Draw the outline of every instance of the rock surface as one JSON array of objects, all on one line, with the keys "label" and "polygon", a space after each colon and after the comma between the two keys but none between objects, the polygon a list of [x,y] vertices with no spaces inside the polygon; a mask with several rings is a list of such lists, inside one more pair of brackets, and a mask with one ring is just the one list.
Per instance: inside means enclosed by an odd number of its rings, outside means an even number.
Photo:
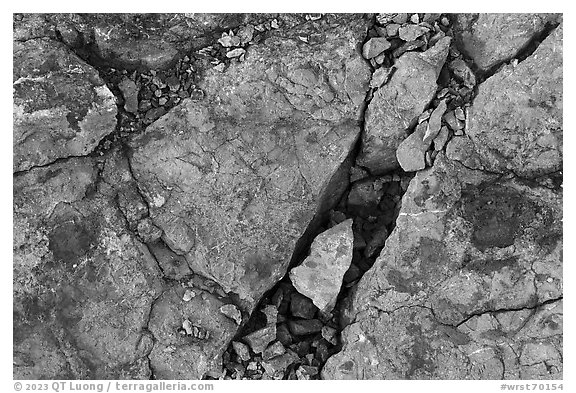
[{"label": "rock surface", "polygon": [[333,308],[342,283],[342,279],[352,260],[352,250],[354,237],[352,231],[352,220],[349,219],[333,227],[316,237],[311,247],[310,255],[298,266],[292,269],[289,274],[291,281],[298,292],[311,299],[314,304],[323,312],[330,312]]},{"label": "rock surface", "polygon": [[373,16],[334,14],[14,14],[13,349],[14,379],[316,379],[320,378],[451,379],[563,379],[562,184],[562,24],[559,15],[391,14]]},{"label": "rock surface", "polygon": [[133,186],[125,160],[113,156],[106,164],[104,171],[108,183],[98,181],[98,170],[95,160],[88,158],[73,159],[44,168],[34,169],[14,178],[14,376],[18,379],[149,379],[151,374],[147,358],[153,346],[153,337],[145,330],[152,302],[161,294],[160,273],[154,259],[144,244],[128,230],[125,220],[115,201],[116,194],[130,191]]},{"label": "rock surface", "polygon": [[398,59],[395,65],[396,70],[386,85],[377,90],[367,109],[366,114],[365,132],[362,137],[362,147],[356,163],[367,168],[374,174],[382,174],[397,168],[399,164],[396,157],[396,150],[407,135],[406,131],[427,106],[435,95],[437,87],[436,82],[448,53],[450,37],[441,38],[433,47],[422,53],[409,52],[403,55]]},{"label": "rock surface", "polygon": [[476,66],[485,71],[501,63],[513,58],[550,25],[558,22],[559,14],[523,14],[487,13],[485,14],[457,14],[454,18],[454,29],[456,41],[460,48],[473,59]]},{"label": "rock surface", "polygon": [[[152,125],[131,143],[131,162],[135,176],[150,207],[150,219],[163,231],[162,240],[174,253],[184,256],[192,271],[215,281],[226,293],[238,297],[249,313],[261,296],[285,273],[297,240],[301,237],[317,211],[325,210],[335,203],[346,185],[346,170],[339,172],[360,133],[359,118],[369,77],[367,66],[355,48],[367,21],[357,17],[350,17],[329,28],[322,21],[302,27],[307,34],[322,28],[329,40],[316,46],[307,44],[297,38],[302,30],[290,31],[270,37],[263,45],[249,49],[244,62],[233,65],[225,72],[207,71],[202,87],[207,99],[201,102],[187,100]],[[167,370],[177,370],[177,363],[161,366]],[[158,361],[172,362],[175,358],[157,357]]]},{"label": "rock surface", "polygon": [[215,30],[226,30],[247,22],[251,17],[264,18],[263,14],[176,14],[164,13],[134,14],[51,14],[46,16],[48,23],[52,23],[68,46],[80,48],[91,45],[96,55],[109,66],[127,69],[165,69],[173,65],[178,58],[191,51],[210,44]]},{"label": "rock surface", "polygon": [[[558,191],[517,180],[502,180],[496,176],[470,170],[440,155],[431,169],[417,173],[405,195],[397,225],[372,269],[362,278],[352,298],[346,319],[351,323],[343,332],[344,349],[328,361],[323,371],[323,378],[420,379],[561,378],[561,348],[562,248],[562,196]],[[549,369],[536,367],[522,358],[527,350],[535,359],[546,359]],[[535,342],[531,331],[543,329]]]},{"label": "rock surface", "polygon": [[481,165],[488,170],[502,173],[511,172],[524,177],[530,177],[548,174],[562,169],[563,93],[563,44],[562,39],[563,29],[561,24],[545,39],[532,56],[515,66],[507,66],[480,85],[478,94],[470,110],[467,132],[476,149],[482,156]]},{"label": "rock surface", "polygon": [[47,38],[38,38],[21,42],[15,41],[13,55],[13,87],[14,97],[13,120],[13,168],[15,172],[51,163],[60,158],[86,155],[94,149],[103,137],[115,130],[117,110],[114,97],[99,76],[97,71],[68,50],[64,45]]},{"label": "rock surface", "polygon": [[[186,101],[149,127],[146,132],[132,142],[131,161],[135,175],[150,206],[150,216],[155,225],[163,230],[162,240],[176,253],[184,256],[193,271],[214,280],[228,292],[234,292],[251,305],[284,274],[296,243],[317,211],[330,207],[346,186],[346,180],[340,181],[339,168],[345,161],[360,132],[358,121],[369,76],[366,66],[356,48],[365,21],[356,17],[326,32],[333,35],[329,45],[315,47],[296,39],[298,31],[290,32],[288,36],[270,37],[263,46],[249,50],[245,61],[230,68],[224,73],[207,72],[202,88],[206,93],[206,102]],[[318,64],[309,63],[312,57]]]}]

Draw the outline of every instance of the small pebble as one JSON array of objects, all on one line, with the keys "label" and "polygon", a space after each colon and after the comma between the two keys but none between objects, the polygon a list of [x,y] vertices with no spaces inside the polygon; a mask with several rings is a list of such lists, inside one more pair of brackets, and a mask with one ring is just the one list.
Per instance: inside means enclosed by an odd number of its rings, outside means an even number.
[{"label": "small pebble", "polygon": [[239,57],[240,56],[246,52],[245,49],[241,48],[238,48],[231,50],[226,53],[226,57],[229,58]]},{"label": "small pebble", "polygon": [[195,292],[193,290],[187,289],[184,294],[183,297],[183,301],[187,302],[189,301],[196,296]]},{"label": "small pebble", "polygon": [[198,329],[197,328],[193,326],[193,325],[189,319],[185,319],[182,324],[182,328],[183,328],[187,335],[194,335],[194,329]]},{"label": "small pebble", "polygon": [[229,318],[235,320],[236,324],[240,325],[242,321],[242,314],[240,310],[233,304],[227,304],[220,307],[220,312]]}]

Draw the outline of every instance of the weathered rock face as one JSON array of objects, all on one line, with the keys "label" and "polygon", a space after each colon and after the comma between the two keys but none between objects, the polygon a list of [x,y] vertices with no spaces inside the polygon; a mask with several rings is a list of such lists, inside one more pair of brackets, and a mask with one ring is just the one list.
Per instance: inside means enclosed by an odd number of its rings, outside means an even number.
[{"label": "weathered rock face", "polygon": [[[350,298],[345,312],[348,325],[343,332],[344,350],[330,359],[323,370],[323,378],[428,379],[562,379],[562,192],[556,181],[543,177],[561,169],[562,109],[562,29],[561,25],[521,64],[507,66],[481,84],[467,117],[469,121],[465,135],[452,137],[444,153],[439,154],[432,168],[417,173],[405,194],[395,228],[372,269],[367,272]],[[489,33],[494,34],[494,26],[483,24]],[[485,14],[482,18],[499,18]]]},{"label": "weathered rock face", "polygon": [[[322,211],[334,204],[347,184],[347,168],[340,172],[360,132],[359,121],[369,77],[368,68],[357,49],[368,22],[357,16],[347,16],[331,27],[324,21],[314,22],[270,37],[261,45],[248,48],[244,62],[234,64],[225,72],[207,71],[202,87],[207,99],[202,102],[186,101],[149,127],[145,133],[131,141],[131,162],[134,174],[150,207],[150,217],[154,225],[162,230],[162,241],[176,254],[184,257],[191,271],[213,280],[232,296],[237,296],[249,312],[264,292],[284,275],[296,244],[317,212]],[[154,351],[150,357],[155,369],[166,369],[165,377],[182,378],[173,359]],[[322,33],[322,40],[313,45],[301,41],[298,36]],[[214,344],[209,359],[216,357],[221,348]],[[204,368],[198,366],[193,375],[200,377]],[[230,325],[227,334],[233,335],[237,326]]]},{"label": "weathered rock face", "polygon": [[[140,70],[169,68],[180,57],[192,50],[211,44],[214,40],[213,34],[235,27],[250,19],[252,14],[60,14],[47,16],[66,44],[75,47],[92,46],[95,55],[111,66]],[[264,15],[253,15],[260,18]]]},{"label": "weathered rock face", "polygon": [[551,24],[557,23],[560,18],[558,14],[522,14],[489,13],[485,14],[458,14],[454,16],[454,31],[457,44],[467,55],[471,57],[479,68],[485,71],[501,63],[512,59]]},{"label": "weathered rock face", "polygon": [[14,90],[13,129],[13,171],[21,171],[33,166],[49,164],[59,158],[84,155],[92,151],[104,136],[115,130],[117,110],[114,97],[98,75],[97,71],[68,50],[64,45],[47,38],[37,38],[22,42],[14,41],[14,57],[13,86]]},{"label": "weathered rock face", "polygon": [[[222,361],[219,355],[226,348],[233,336],[237,326],[235,322],[219,311],[224,304],[223,300],[213,294],[200,290],[194,290],[195,296],[187,302],[184,298],[185,290],[181,285],[175,285],[163,294],[154,304],[150,317],[149,329],[157,340],[150,356],[156,379],[200,379],[208,370],[218,370],[221,366]],[[191,323],[191,334],[184,334],[185,320]]]},{"label": "weathered rock face", "polygon": [[562,26],[558,26],[531,56],[516,66],[507,66],[480,85],[478,94],[470,110],[467,133],[482,158],[480,164],[484,169],[496,172],[513,172],[520,176],[527,177],[543,175],[562,170],[563,92],[562,88],[563,80],[562,64],[563,64]]},{"label": "weathered rock face", "polygon": [[126,162],[118,157],[111,157],[104,169],[107,183],[98,181],[98,167],[92,158],[73,159],[44,168],[33,169],[14,178],[14,379],[88,379],[127,378],[145,379],[150,377],[147,356],[153,345],[152,336],[145,330],[152,301],[161,294],[160,271],[146,247],[128,230],[126,222],[114,200],[119,193],[125,193],[135,186],[127,169]]},{"label": "weathered rock face", "polygon": [[407,130],[414,122],[434,97],[437,87],[437,80],[449,50],[450,38],[446,37],[439,40],[433,47],[422,53],[409,52],[401,56],[395,64],[396,71],[385,85],[376,92],[366,111],[365,133],[363,135],[361,152],[357,160],[358,164],[367,168],[374,174],[382,174],[397,168],[399,164],[396,155],[397,148],[407,135]]},{"label": "weathered rock face", "polygon": [[352,220],[348,219],[324,232],[314,239],[310,254],[301,264],[290,271],[290,278],[297,291],[311,299],[316,306],[323,312],[330,312],[334,308],[344,275],[350,266],[352,259],[354,237],[352,230]]},{"label": "weathered rock face", "polygon": [[[348,318],[352,324],[343,331],[344,350],[329,360],[324,370],[324,378],[379,378],[388,379],[411,378],[457,379],[478,378],[561,378],[561,328],[558,320],[561,316],[562,278],[562,201],[560,192],[514,179],[506,180],[468,169],[440,155],[431,169],[417,173],[406,192],[396,227],[374,266],[362,279],[351,301]],[[523,358],[528,350],[534,359],[546,359],[550,367],[537,368]],[[537,333],[539,346],[534,343],[531,330],[544,329],[542,336]]]},{"label": "weathered rock face", "polygon": [[[296,241],[302,234],[316,212],[324,194],[333,188],[330,181],[346,158],[359,133],[358,120],[369,75],[356,47],[364,28],[364,21],[355,18],[324,33],[333,35],[329,45],[310,46],[297,39],[298,31],[290,32],[288,37],[272,37],[261,46],[249,50],[245,60],[221,75],[216,71],[207,74],[204,86],[207,98],[205,103],[187,101],[148,128],[144,134],[133,142],[132,162],[135,175],[151,206],[151,218],[163,232],[162,239],[175,253],[185,256],[192,270],[216,281],[228,292],[234,292],[251,304],[285,272]],[[345,182],[336,186],[339,190],[346,186]]]}]

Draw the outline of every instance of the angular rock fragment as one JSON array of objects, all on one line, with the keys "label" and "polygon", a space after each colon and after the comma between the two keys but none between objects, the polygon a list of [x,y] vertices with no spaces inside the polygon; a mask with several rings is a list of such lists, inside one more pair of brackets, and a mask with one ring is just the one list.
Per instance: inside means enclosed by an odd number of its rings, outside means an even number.
[{"label": "angular rock fragment", "polygon": [[442,100],[438,105],[433,111],[430,116],[428,121],[428,125],[423,139],[426,142],[431,143],[436,136],[437,136],[440,131],[442,124],[441,122],[444,114],[447,108],[446,100]]},{"label": "angular rock fragment", "polygon": [[130,79],[125,77],[118,85],[118,87],[121,91],[125,101],[124,107],[127,112],[133,113],[137,113],[138,109],[138,96],[139,90],[137,85]]},{"label": "angular rock fragment", "polygon": [[342,279],[352,260],[353,239],[352,220],[349,219],[318,235],[313,241],[310,254],[301,265],[292,269],[289,274],[290,279],[297,291],[311,299],[314,304],[323,312],[330,312],[333,308],[342,283]]},{"label": "angular rock fragment", "polygon": [[558,23],[559,19],[559,14],[530,14],[482,13],[480,14],[457,14],[454,19],[454,29],[456,42],[461,50],[473,59],[475,64],[482,70],[487,70],[514,57],[529,44],[531,40],[546,29],[548,25]]},{"label": "angular rock fragment", "polygon": [[321,332],[323,338],[330,343],[334,345],[338,344],[337,343],[336,334],[336,329],[333,328],[328,326],[323,326]]},{"label": "angular rock fragment", "polygon": [[415,40],[429,31],[427,27],[417,25],[413,25],[409,24],[411,25],[406,25],[399,28],[398,34],[401,39],[405,41],[413,41]]},{"label": "angular rock fragment", "polygon": [[233,341],[232,344],[234,350],[241,360],[246,361],[250,360],[250,353],[248,347],[244,344],[240,342],[236,341]]},{"label": "angular rock fragment", "polygon": [[269,346],[263,351],[262,355],[262,359],[265,361],[269,360],[277,356],[281,355],[285,353],[285,349],[281,342],[275,342]]},{"label": "angular rock fragment", "polygon": [[87,155],[95,148],[103,137],[115,130],[117,109],[114,97],[98,74],[96,70],[80,59],[62,44],[47,38],[35,38],[23,42],[15,41],[13,55],[13,95],[14,99],[13,118],[13,171],[22,171],[34,166],[44,165],[65,157]]},{"label": "angular rock fragment", "polygon": [[266,326],[243,337],[243,339],[251,348],[256,353],[262,353],[270,343],[276,339],[276,335],[277,311],[275,307],[271,306],[267,306],[263,311],[266,316]]},{"label": "angular rock fragment", "polygon": [[437,86],[436,81],[448,53],[450,38],[446,37],[438,41],[435,46],[422,53],[407,53],[400,57],[395,64],[396,70],[388,82],[376,92],[366,111],[366,120],[361,149],[357,163],[367,168],[374,174],[382,174],[398,167],[398,162],[396,156],[396,149],[405,138],[407,130],[435,96]]},{"label": "angular rock fragment", "polygon": [[540,45],[532,55],[516,66],[507,66],[481,84],[476,97],[470,109],[466,134],[470,137],[475,149],[482,154],[482,165],[489,170],[502,173],[511,172],[524,177],[533,177],[561,170],[563,149],[563,74],[562,69],[563,59],[562,36],[563,29],[561,24]]},{"label": "angular rock fragment", "polygon": [[440,151],[443,149],[447,142],[449,137],[449,132],[447,127],[446,126],[442,126],[439,133],[434,139],[433,144],[434,142],[434,150],[436,151]]},{"label": "angular rock fragment", "polygon": [[365,59],[371,59],[377,56],[383,52],[390,48],[391,44],[386,38],[380,37],[373,37],[364,44],[362,53]]},{"label": "angular rock fragment", "polygon": [[266,373],[273,377],[277,376],[282,377],[287,368],[293,363],[299,361],[299,357],[292,351],[289,350],[285,353],[268,360],[261,363]]},{"label": "angular rock fragment", "polygon": [[417,126],[415,131],[401,143],[396,152],[396,156],[399,163],[403,170],[407,172],[412,172],[424,169],[426,165],[425,162],[425,153],[428,149],[431,142],[426,139],[426,131],[428,128],[428,122],[424,121]]},{"label": "angular rock fragment", "polygon": [[476,85],[476,79],[475,75],[464,60],[460,59],[455,59],[449,63],[449,68],[457,79],[458,79],[467,87],[471,89]]},{"label": "angular rock fragment", "polygon": [[232,319],[239,325],[241,324],[242,320],[242,314],[238,307],[233,304],[228,304],[221,307],[220,308],[220,312]]}]

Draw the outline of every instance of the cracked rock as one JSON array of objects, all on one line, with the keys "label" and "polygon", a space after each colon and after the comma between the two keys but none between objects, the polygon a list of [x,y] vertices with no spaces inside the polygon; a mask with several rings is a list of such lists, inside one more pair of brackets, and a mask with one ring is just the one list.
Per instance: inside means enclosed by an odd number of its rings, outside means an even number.
[{"label": "cracked rock", "polygon": [[562,68],[563,60],[562,39],[563,29],[561,24],[542,43],[532,55],[516,66],[509,65],[482,83],[469,113],[467,132],[476,150],[482,154],[482,166],[489,170],[502,173],[511,172],[524,177],[531,177],[547,174],[561,170],[563,149],[563,88],[563,75]]},{"label": "cracked rock", "polygon": [[130,185],[130,175],[122,158],[116,155],[109,158],[106,166],[112,173],[106,174],[108,183],[95,187],[97,180],[97,164],[93,158],[73,158],[44,168],[32,169],[14,178],[14,351],[15,355],[14,376],[20,379],[64,379],[96,379],[105,378],[136,379],[149,378],[151,373],[146,357],[150,353],[153,343],[150,334],[141,330],[147,323],[152,302],[161,294],[160,273],[152,255],[133,233],[129,231],[113,197],[114,192]]},{"label": "cracked rock", "polygon": [[[151,207],[150,217],[164,233],[163,238],[175,252],[185,256],[192,270],[215,280],[228,292],[234,292],[253,306],[259,298],[285,271],[297,239],[301,236],[316,212],[329,208],[345,186],[345,172],[339,172],[359,133],[358,117],[363,97],[356,102],[355,96],[367,86],[369,76],[362,77],[363,61],[355,50],[354,37],[359,39],[364,20],[356,18],[351,22],[333,27],[327,32],[337,38],[327,47],[312,47],[293,38],[296,33],[279,31],[241,64],[233,64],[223,73],[208,71],[202,84],[207,98],[201,102],[186,100],[152,125],[131,143],[133,170]],[[311,57],[331,73],[322,74],[309,63]],[[337,96],[325,96],[333,91],[326,83],[326,77],[334,78]]]},{"label": "cracked rock", "polygon": [[333,309],[345,273],[349,268],[352,258],[353,239],[352,226],[352,220],[349,219],[324,232],[314,239],[310,254],[301,265],[292,269],[289,274],[291,281],[298,292],[311,299],[314,304],[323,312],[328,312]]},{"label": "cracked rock", "polygon": [[435,46],[422,53],[416,53],[412,52],[402,55],[395,64],[396,70],[388,82],[376,92],[366,111],[366,117],[365,132],[362,137],[362,146],[357,162],[375,174],[381,174],[394,169],[399,165],[396,156],[396,149],[405,138],[407,130],[423,111],[433,98],[436,92],[437,86],[436,81],[448,53],[450,38],[446,37],[438,41]]},{"label": "cracked rock", "polygon": [[454,26],[455,38],[460,49],[473,59],[475,64],[482,70],[486,71],[492,67],[516,57],[538,34],[544,31],[547,26],[559,22],[559,14],[525,14],[487,13],[485,14],[457,14],[454,19]]},{"label": "cracked rock", "polygon": [[102,138],[115,130],[117,109],[114,97],[94,68],[84,62],[62,44],[47,38],[37,38],[22,42],[14,41],[13,60],[13,94],[14,98],[13,119],[13,172],[21,171],[53,162],[60,158],[86,155],[96,147]]},{"label": "cracked rock", "polygon": [[[323,370],[324,378],[359,378],[394,379],[400,378],[433,379],[501,378],[504,371],[497,348],[502,338],[513,348],[506,355],[508,377],[516,375],[540,377],[540,372],[518,362],[513,354],[530,347],[530,339],[525,339],[523,328],[517,331],[513,322],[501,322],[497,328],[479,326],[475,323],[491,316],[500,316],[507,310],[533,309],[537,311],[551,307],[562,297],[562,195],[558,191],[517,180],[504,180],[494,175],[468,169],[440,153],[431,169],[417,173],[405,194],[397,224],[373,268],[362,278],[347,310],[347,320],[355,321],[343,331],[344,350],[331,358]],[[540,338],[543,345],[536,356],[549,358],[552,364],[558,365],[558,352],[545,352],[557,346],[559,330]],[[554,378],[559,369],[557,365],[546,373],[547,377]],[[506,331],[515,331],[514,336],[506,336]],[[492,330],[492,335],[477,333]]]}]

